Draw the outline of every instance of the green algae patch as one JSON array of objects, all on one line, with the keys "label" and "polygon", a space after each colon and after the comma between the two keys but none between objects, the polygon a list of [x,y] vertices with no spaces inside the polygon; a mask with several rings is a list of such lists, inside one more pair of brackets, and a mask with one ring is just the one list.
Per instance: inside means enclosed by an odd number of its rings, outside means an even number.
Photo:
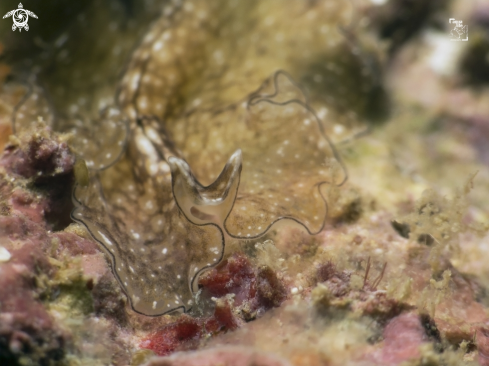
[{"label": "green algae patch", "polygon": [[90,279],[84,278],[81,266],[81,258],[75,257],[69,260],[65,257],[63,261],[52,258],[49,258],[50,263],[58,268],[54,277],[47,284],[49,291],[48,305],[52,310],[65,312],[69,316],[78,316],[91,314],[94,310],[93,305],[93,301],[89,286]]},{"label": "green algae patch", "polygon": [[487,224],[479,223],[473,220],[468,221],[466,218],[469,205],[467,196],[473,187],[473,181],[476,175],[475,173],[467,181],[463,189],[456,191],[454,197],[450,198],[441,195],[434,190],[426,190],[421,197],[416,203],[414,208],[414,212],[398,220],[409,227],[409,236],[411,240],[416,240],[420,243],[432,246],[430,256],[428,260],[435,275],[444,270],[439,257],[446,251],[455,255],[460,251],[459,241],[461,233],[471,232],[481,236],[485,234],[489,228]]},{"label": "green algae patch", "polygon": [[84,160],[82,159],[77,159],[74,166],[74,173],[76,182],[81,186],[84,187],[88,186],[89,182],[89,174],[88,169]]},{"label": "green algae patch", "polygon": [[80,278],[74,281],[69,285],[59,285],[59,294],[56,300],[56,305],[52,304],[57,308],[69,309],[69,313],[73,315],[81,314],[86,315],[92,314],[94,310],[93,305],[93,300],[90,292],[87,286],[87,282]]}]

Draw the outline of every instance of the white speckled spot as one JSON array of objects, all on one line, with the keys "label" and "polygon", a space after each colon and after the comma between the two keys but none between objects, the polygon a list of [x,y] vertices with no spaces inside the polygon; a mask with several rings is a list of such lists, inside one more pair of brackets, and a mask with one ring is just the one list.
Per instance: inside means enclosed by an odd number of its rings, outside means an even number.
[{"label": "white speckled spot", "polygon": [[9,251],[5,248],[2,246],[0,246],[0,262],[6,262],[10,260],[11,259],[11,255]]}]

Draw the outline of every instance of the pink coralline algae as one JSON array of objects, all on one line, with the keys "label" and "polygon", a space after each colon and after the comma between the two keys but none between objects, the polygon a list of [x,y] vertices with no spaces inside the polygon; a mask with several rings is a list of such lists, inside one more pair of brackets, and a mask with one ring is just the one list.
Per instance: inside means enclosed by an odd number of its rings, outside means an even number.
[{"label": "pink coralline algae", "polygon": [[13,145],[8,145],[0,162],[0,173],[2,177],[0,185],[0,200],[3,214],[0,218],[0,236],[2,244],[12,254],[12,259],[0,267],[0,310],[0,359],[14,362],[24,355],[29,355],[40,364],[48,364],[49,360],[61,359],[64,355],[65,334],[56,326],[40,300],[45,296],[38,280],[39,276],[53,277],[56,270],[49,262],[43,250],[51,239],[46,231],[45,221],[51,197],[42,195],[36,196],[30,191],[15,187],[10,183],[18,179],[30,178],[35,182],[46,179],[59,179],[59,175],[69,175],[73,159],[66,146],[50,139],[32,136],[24,149]]},{"label": "pink coralline algae", "polygon": [[389,321],[383,332],[383,336],[384,340],[382,349],[370,356],[378,365],[389,366],[394,366],[410,360],[419,358],[420,354],[419,348],[423,343],[429,341],[419,316],[413,313],[406,313],[398,316]]},{"label": "pink coralline algae", "polygon": [[365,272],[363,276],[363,286],[358,289],[351,289],[351,281],[352,273],[347,271],[339,271],[334,263],[328,261],[317,266],[316,275],[317,281],[325,287],[330,295],[337,301],[348,303],[352,311],[365,315],[371,316],[375,318],[388,319],[400,313],[410,307],[390,297],[383,291],[377,291],[377,287],[381,282],[384,275],[385,268],[384,266],[379,275],[373,279],[369,278],[370,270],[370,259],[367,259]]},{"label": "pink coralline algae", "polygon": [[41,223],[47,222],[50,229],[60,229],[65,227],[70,223],[69,214],[72,208],[69,198],[71,194],[71,186],[73,179],[73,166],[75,158],[65,142],[51,136],[49,130],[41,127],[38,132],[24,136],[7,145],[0,161],[0,166],[4,168],[7,175],[3,181],[3,189],[6,189],[7,181],[13,185],[17,179],[26,179],[31,188],[42,191],[44,200],[39,200],[32,190],[22,190],[14,189],[5,197],[10,197],[10,203],[13,209],[17,208],[24,214],[36,222]]},{"label": "pink coralline algae", "polygon": [[318,282],[323,283],[327,286],[331,292],[332,296],[338,297],[346,295],[349,291],[349,285],[350,281],[351,273],[346,272],[337,270],[335,264],[329,261],[318,265],[317,272],[317,278]]},{"label": "pink coralline algae", "polygon": [[[25,244],[19,249],[12,251],[12,260],[8,263],[3,264],[0,268],[0,321],[0,360],[13,363],[23,356],[28,355],[41,365],[48,365],[51,360],[59,360],[64,357],[66,339],[67,335],[55,325],[54,321],[48,313],[39,298],[43,296],[37,284],[37,277],[42,274],[53,275],[54,269],[48,262],[46,257],[35,243]],[[5,228],[6,220],[2,218],[0,222],[0,229]]]},{"label": "pink coralline algae", "polygon": [[478,349],[478,360],[480,365],[483,366],[488,366],[489,364],[489,330],[487,326],[485,327],[481,327],[477,330],[476,334],[476,338]]},{"label": "pink coralline algae", "polygon": [[[40,129],[40,133],[22,136],[18,143],[9,143],[0,161],[0,243],[11,255],[10,260],[0,264],[0,364],[15,364],[29,359],[40,365],[50,365],[55,361],[61,360],[72,345],[70,332],[59,327],[46,307],[44,302],[55,300],[59,293],[59,281],[69,283],[69,279],[59,277],[59,265],[64,258],[78,256],[86,258],[96,257],[99,252],[95,242],[68,231],[51,231],[55,228],[66,225],[62,215],[69,215],[71,208],[69,201],[73,178],[72,172],[74,157],[64,142],[47,130]],[[100,288],[104,281],[97,281],[94,289]],[[97,273],[86,278],[96,279]],[[105,263],[101,272],[107,271]]]},{"label": "pink coralline algae", "polygon": [[2,164],[8,171],[26,178],[34,178],[35,182],[39,183],[58,176],[71,173],[74,162],[74,156],[70,151],[66,143],[50,139],[46,136],[40,135],[32,135],[25,146],[20,147],[12,145],[8,145],[2,156]]},{"label": "pink coralline algae", "polygon": [[148,366],[214,366],[218,365],[233,366],[292,366],[289,362],[276,356],[262,352],[257,351],[251,348],[232,346],[222,347],[190,353],[178,353],[169,357],[161,358],[155,358],[145,365]]}]

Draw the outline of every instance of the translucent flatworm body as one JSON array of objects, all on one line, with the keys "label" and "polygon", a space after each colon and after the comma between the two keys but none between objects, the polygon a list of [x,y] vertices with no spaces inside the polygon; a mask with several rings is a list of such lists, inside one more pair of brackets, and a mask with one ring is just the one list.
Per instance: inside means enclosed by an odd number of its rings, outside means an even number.
[{"label": "translucent flatworm body", "polygon": [[[313,235],[323,228],[327,214],[325,187],[329,184],[341,184],[347,177],[332,145],[325,134],[326,118],[319,120],[302,89],[292,80],[301,78],[301,68],[324,53],[342,37],[331,31],[326,39],[324,29],[309,26],[312,18],[324,17],[325,24],[336,24],[345,17],[346,7],[331,0],[323,3],[290,2],[285,8],[282,1],[187,1],[172,13],[164,16],[153,25],[133,54],[121,82],[117,97],[118,109],[128,117],[127,150],[112,166],[106,162],[93,171],[88,187],[77,186],[74,195],[76,207],[72,217],[85,225],[111,258],[113,270],[135,311],[152,316],[160,315],[176,309],[188,310],[191,306],[198,276],[204,270],[217,264],[222,258],[226,237],[242,239],[256,238],[266,233],[275,222],[285,219],[296,221]],[[93,159],[92,167],[96,167],[97,159]]]}]

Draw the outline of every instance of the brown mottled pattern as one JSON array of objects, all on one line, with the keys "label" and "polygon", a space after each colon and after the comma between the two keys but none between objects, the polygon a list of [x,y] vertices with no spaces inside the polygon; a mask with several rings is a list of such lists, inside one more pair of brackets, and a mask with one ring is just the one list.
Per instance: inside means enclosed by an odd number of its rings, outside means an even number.
[{"label": "brown mottled pattern", "polygon": [[[288,3],[273,1],[186,1],[154,24],[132,56],[118,91],[119,108],[129,117],[129,133],[126,154],[110,167],[107,158],[92,177],[88,187],[77,187],[74,197],[77,205],[72,218],[85,224],[95,238],[103,245],[112,261],[114,271],[134,310],[147,315],[159,315],[177,308],[189,309],[198,274],[221,261],[225,234],[244,239],[262,235],[278,220],[288,218],[299,222],[311,233],[318,233],[324,225],[327,212],[324,188],[328,183],[339,184],[345,180],[345,172],[324,132],[327,119],[319,120],[307,101],[305,94],[293,80],[300,75],[300,65],[342,40],[337,32],[309,26],[312,20],[322,16],[329,26],[345,21],[349,7],[338,1]],[[107,132],[107,138],[117,132]]]}]

